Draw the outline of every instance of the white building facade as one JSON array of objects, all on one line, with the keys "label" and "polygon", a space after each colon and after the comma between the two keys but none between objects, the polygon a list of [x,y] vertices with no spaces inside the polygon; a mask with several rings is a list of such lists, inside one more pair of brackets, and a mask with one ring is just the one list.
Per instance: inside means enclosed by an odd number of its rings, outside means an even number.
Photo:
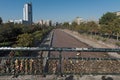
[{"label": "white building facade", "polygon": [[76,22],[79,26],[82,21],[83,23],[83,19],[79,17],[76,17],[74,21],[75,22]]},{"label": "white building facade", "polygon": [[43,20],[39,20],[41,21],[38,21],[38,24],[42,26],[44,25],[45,26],[52,26],[52,20],[45,20],[47,21]]},{"label": "white building facade", "polygon": [[15,25],[16,23],[19,24],[23,24],[23,20],[21,19],[17,20],[14,20]]}]

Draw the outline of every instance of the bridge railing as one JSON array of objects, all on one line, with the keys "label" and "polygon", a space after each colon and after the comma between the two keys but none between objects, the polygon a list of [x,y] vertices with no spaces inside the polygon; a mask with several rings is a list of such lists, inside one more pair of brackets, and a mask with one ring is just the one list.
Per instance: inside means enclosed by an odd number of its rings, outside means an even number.
[{"label": "bridge railing", "polygon": [[[62,59],[62,64],[60,66],[59,61],[59,58],[52,58],[48,60],[48,72],[44,72],[43,62],[43,58],[34,58],[30,57],[28,58],[24,57],[20,58],[21,57],[17,58],[5,58],[1,57],[0,60],[0,75],[12,75],[16,74],[23,75],[34,75],[51,74],[58,74],[56,75],[63,74],[83,74],[81,75],[90,74],[96,75],[99,74],[111,74],[115,75],[116,74],[120,75],[120,59],[110,58],[109,59],[105,58],[76,58]],[[60,71],[59,68],[61,66],[62,70],[61,68],[61,73],[58,71]]]},{"label": "bridge railing", "polygon": [[16,57],[12,58],[6,57],[0,57],[0,75],[9,75],[22,74],[20,75],[29,74],[27,75],[36,74],[42,74],[43,67],[42,64],[42,59],[40,58],[26,57]]},{"label": "bridge railing", "polygon": [[71,74],[71,73],[84,75],[86,74],[88,74],[99,75],[97,74],[101,75],[106,74],[110,74],[114,75],[116,74],[120,75],[120,67],[119,69],[120,63],[120,59],[118,58],[119,59],[111,58],[107,59],[109,58],[71,58],[68,60],[63,61],[64,67],[63,72],[67,74]]},{"label": "bridge railing", "polygon": [[[71,52],[75,51],[78,52],[120,52],[120,50],[119,48],[115,49],[105,48],[51,48],[38,48],[40,47],[34,48],[30,48],[26,47],[12,48],[3,47],[1,48],[0,49],[2,51],[10,50],[25,51],[40,51],[56,51],[60,52],[59,55],[59,57],[53,57],[55,58],[49,57],[0,57],[0,75],[17,75],[15,74],[22,75],[35,75],[50,74],[54,74],[58,75],[65,74],[63,75],[71,74],[75,74],[86,75],[91,74],[96,75],[101,74],[101,75],[105,74],[120,75],[120,58],[84,58],[80,56],[75,57],[63,58],[61,53],[64,51]],[[43,66],[43,62],[44,58],[47,58],[47,67]]]}]

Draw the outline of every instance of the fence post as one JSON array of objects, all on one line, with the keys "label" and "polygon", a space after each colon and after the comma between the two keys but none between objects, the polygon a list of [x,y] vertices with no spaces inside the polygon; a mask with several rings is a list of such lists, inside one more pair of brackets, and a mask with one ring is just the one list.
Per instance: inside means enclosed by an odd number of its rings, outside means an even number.
[{"label": "fence post", "polygon": [[63,76],[62,75],[62,51],[60,51],[59,54],[59,75]]}]

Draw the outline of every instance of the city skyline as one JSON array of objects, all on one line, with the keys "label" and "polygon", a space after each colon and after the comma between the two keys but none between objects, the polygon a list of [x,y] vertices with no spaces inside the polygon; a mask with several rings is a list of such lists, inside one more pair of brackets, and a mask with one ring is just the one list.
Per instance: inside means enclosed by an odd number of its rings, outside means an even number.
[{"label": "city skyline", "polygon": [[71,21],[75,19],[75,17],[79,16],[80,17],[81,17],[86,20],[99,20],[99,19],[104,13],[109,12],[113,12],[120,11],[120,0],[112,1],[114,0],[91,0],[93,1],[87,0],[18,0],[20,1],[12,0],[13,1],[7,0],[2,0],[0,4],[0,18],[1,16],[4,22],[5,22],[12,19],[14,20],[15,19],[22,19],[23,7],[24,4],[30,2],[32,2],[33,8],[33,21],[36,22],[42,19],[45,20],[49,19],[50,20],[61,22],[67,21]]}]

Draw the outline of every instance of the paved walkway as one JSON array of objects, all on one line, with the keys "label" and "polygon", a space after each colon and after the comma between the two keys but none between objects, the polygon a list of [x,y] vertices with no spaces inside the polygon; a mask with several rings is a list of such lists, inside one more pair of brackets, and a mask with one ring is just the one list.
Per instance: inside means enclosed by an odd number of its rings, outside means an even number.
[{"label": "paved walkway", "polygon": [[[95,48],[116,48],[116,46],[112,44],[107,44],[101,41],[94,40],[82,35],[81,35],[78,33],[74,31],[66,30],[67,29],[63,30],[65,32],[74,37],[82,42],[87,44]],[[120,58],[120,55],[119,54],[114,52],[115,53],[111,52],[108,52],[109,55],[116,58]]]}]

